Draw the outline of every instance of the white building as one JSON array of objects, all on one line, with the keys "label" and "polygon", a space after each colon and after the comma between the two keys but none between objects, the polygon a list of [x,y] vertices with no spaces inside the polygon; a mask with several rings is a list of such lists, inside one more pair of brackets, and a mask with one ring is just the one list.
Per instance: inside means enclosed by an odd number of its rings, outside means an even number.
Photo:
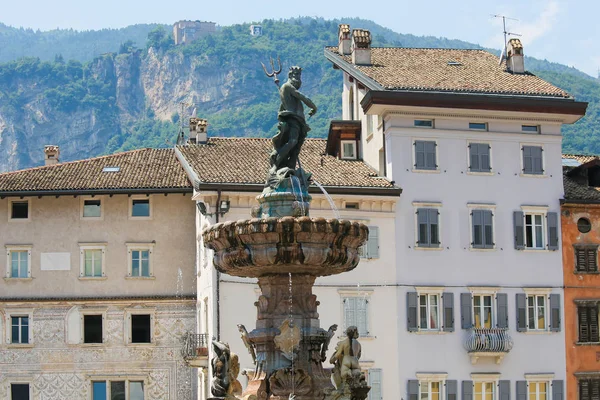
[{"label": "white building", "polygon": [[482,50],[371,48],[369,32],[340,25],[339,46],[325,49],[325,57],[343,72],[343,120],[360,121],[355,137],[330,135],[330,140],[339,143],[330,150],[347,157],[357,156],[404,189],[396,207],[395,233],[397,305],[396,324],[396,366],[382,374],[385,399],[462,400],[563,399],[565,374],[565,340],[562,323],[563,282],[558,200],[563,196],[561,160],[561,125],[573,123],[584,115],[587,104],[576,101],[566,93],[524,70],[522,46],[518,40],[509,41],[508,61],[499,65],[497,57]]}]

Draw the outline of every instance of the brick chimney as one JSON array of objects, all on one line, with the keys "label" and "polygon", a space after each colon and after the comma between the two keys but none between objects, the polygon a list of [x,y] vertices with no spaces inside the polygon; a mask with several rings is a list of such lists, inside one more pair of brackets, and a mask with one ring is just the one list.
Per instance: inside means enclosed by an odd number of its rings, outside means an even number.
[{"label": "brick chimney", "polygon": [[356,65],[371,65],[371,35],[369,30],[358,29],[354,29],[352,32],[352,63]]},{"label": "brick chimney", "polygon": [[521,74],[525,72],[524,61],[523,47],[520,40],[515,38],[513,38],[508,41],[507,48],[506,62],[507,68],[510,72],[515,73]]},{"label": "brick chimney", "polygon": [[55,165],[59,163],[59,155],[60,153],[59,146],[53,145],[46,145],[45,147],[44,145],[45,164],[46,166],[51,165]]},{"label": "brick chimney", "polygon": [[350,24],[339,24],[338,34],[339,40],[338,51],[340,55],[351,55],[351,39]]},{"label": "brick chimney", "polygon": [[203,144],[207,143],[207,120],[194,117],[190,118],[189,129],[190,127],[190,143]]}]

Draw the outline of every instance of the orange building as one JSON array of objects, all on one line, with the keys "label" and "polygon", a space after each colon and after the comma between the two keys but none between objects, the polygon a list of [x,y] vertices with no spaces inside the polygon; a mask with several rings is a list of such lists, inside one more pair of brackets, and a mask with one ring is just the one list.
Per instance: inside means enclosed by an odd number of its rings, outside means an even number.
[{"label": "orange building", "polygon": [[567,379],[567,400],[600,400],[600,342],[598,322],[598,315],[600,303],[600,273],[598,267],[598,247],[600,243],[600,161],[598,157],[564,155],[563,160],[565,197],[561,204],[562,241],[563,245],[564,301]]}]

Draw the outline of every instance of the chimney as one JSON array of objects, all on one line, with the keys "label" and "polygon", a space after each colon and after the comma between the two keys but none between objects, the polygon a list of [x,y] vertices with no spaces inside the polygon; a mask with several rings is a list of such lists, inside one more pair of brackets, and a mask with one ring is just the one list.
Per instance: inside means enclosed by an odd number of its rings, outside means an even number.
[{"label": "chimney", "polygon": [[350,24],[339,24],[338,34],[339,40],[338,51],[340,55],[351,55],[351,45],[350,28]]},{"label": "chimney", "polygon": [[352,63],[356,65],[371,65],[371,35],[369,30],[358,29],[354,29],[352,32]]},{"label": "chimney", "polygon": [[190,143],[203,144],[207,144],[207,120],[194,117],[191,117],[189,126],[190,130]]},{"label": "chimney", "polygon": [[45,160],[45,164],[46,166],[51,165],[55,165],[59,163],[59,156],[60,152],[59,150],[59,146],[53,145],[45,145],[44,148]]},{"label": "chimney", "polygon": [[507,45],[506,64],[508,70],[513,73],[518,73],[520,74],[525,73],[524,60],[523,47],[520,40],[515,38],[509,40]]}]

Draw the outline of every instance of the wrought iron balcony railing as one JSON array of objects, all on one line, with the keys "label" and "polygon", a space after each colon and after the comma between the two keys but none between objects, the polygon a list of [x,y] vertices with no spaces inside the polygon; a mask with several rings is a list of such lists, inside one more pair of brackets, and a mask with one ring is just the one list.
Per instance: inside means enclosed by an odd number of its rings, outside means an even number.
[{"label": "wrought iron balcony railing", "polygon": [[[182,344],[181,353],[183,358],[190,365],[196,367],[205,365],[195,365],[207,363],[208,357],[208,345],[209,343],[208,334],[198,334],[187,332],[182,338]],[[199,363],[195,361],[201,361]]]},{"label": "wrought iron balcony railing", "polygon": [[487,356],[496,357],[496,363],[500,363],[505,354],[509,352],[513,347],[513,341],[507,328],[473,328],[468,331],[467,337],[464,342],[464,347],[471,356],[472,363],[475,364],[478,358]]}]

